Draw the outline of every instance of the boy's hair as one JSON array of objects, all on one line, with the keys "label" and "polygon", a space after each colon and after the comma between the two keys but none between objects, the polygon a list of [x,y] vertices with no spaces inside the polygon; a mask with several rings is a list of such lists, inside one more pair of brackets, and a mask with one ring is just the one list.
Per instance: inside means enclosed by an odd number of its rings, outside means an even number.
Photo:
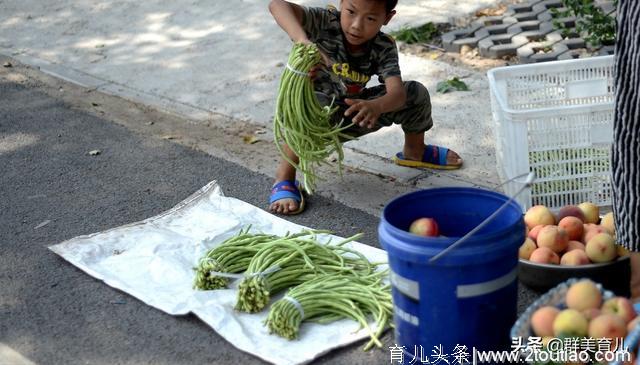
[{"label": "boy's hair", "polygon": [[398,0],[385,0],[386,9],[387,13],[389,13],[394,10],[398,2]]}]

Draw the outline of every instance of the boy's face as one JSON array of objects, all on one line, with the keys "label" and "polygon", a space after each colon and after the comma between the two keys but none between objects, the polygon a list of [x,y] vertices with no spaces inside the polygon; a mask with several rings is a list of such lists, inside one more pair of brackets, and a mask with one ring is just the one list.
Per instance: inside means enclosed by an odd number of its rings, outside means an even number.
[{"label": "boy's face", "polygon": [[376,0],[341,0],[340,7],[340,18],[341,28],[348,43],[353,46],[359,46],[374,38],[380,30],[383,25],[386,25],[396,12],[394,11],[387,13],[384,1]]}]

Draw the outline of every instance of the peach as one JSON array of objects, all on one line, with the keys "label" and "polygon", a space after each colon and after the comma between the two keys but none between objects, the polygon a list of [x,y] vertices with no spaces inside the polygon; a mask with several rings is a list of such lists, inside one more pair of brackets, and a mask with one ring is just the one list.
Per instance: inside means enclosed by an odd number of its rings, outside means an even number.
[{"label": "peach", "polygon": [[636,318],[636,313],[633,306],[632,302],[627,298],[618,296],[619,297],[610,298],[604,302],[601,309],[603,313],[607,313],[614,314],[620,317],[625,321],[625,325],[635,318]]},{"label": "peach", "polygon": [[598,225],[593,224],[589,224],[584,227],[584,233],[582,238],[582,242],[586,244],[592,237],[600,233],[607,233],[606,229]]},{"label": "peach", "polygon": [[600,308],[590,308],[583,311],[582,310],[583,315],[587,318],[588,321],[590,321],[601,314],[602,312]]},{"label": "peach", "polygon": [[539,233],[542,228],[546,226],[547,225],[538,225],[534,227],[529,231],[528,236],[530,238],[535,242],[537,241],[537,238]]},{"label": "peach", "polygon": [[615,242],[612,236],[607,233],[600,233],[592,237],[586,244],[585,249],[587,255],[592,262],[596,263],[609,262],[615,259],[617,254],[617,250]]},{"label": "peach", "polygon": [[570,216],[578,218],[581,222],[582,223],[584,223],[585,218],[583,213],[581,209],[578,207],[574,205],[567,205],[562,207],[559,211],[557,215],[557,221],[559,221],[566,217]]},{"label": "peach", "polygon": [[537,239],[537,243],[538,247],[546,247],[557,253],[560,253],[566,250],[569,240],[567,232],[563,229],[561,229],[554,225],[547,225],[546,227],[542,228],[538,235]]},{"label": "peach", "polygon": [[615,339],[620,338],[624,338],[626,335],[626,325],[623,319],[611,313],[603,313],[590,321],[588,331],[589,338],[590,337],[598,339],[603,338]]},{"label": "peach", "polygon": [[580,280],[570,286],[566,294],[565,300],[568,308],[583,311],[594,308],[600,308],[602,301],[602,294],[594,282],[590,280]]},{"label": "peach", "polygon": [[550,249],[546,247],[539,247],[533,251],[530,256],[529,261],[538,263],[549,264],[559,264],[560,260],[558,254],[554,252]]},{"label": "peach", "polygon": [[568,216],[561,219],[558,224],[558,227],[563,229],[568,232],[569,240],[579,240],[582,238],[584,229],[583,222],[579,219],[573,216]]},{"label": "peach", "polygon": [[570,240],[568,243],[566,251],[568,252],[569,251],[578,249],[579,250],[585,250],[585,246],[582,242],[578,241]]},{"label": "peach", "polygon": [[585,265],[591,263],[585,251],[581,250],[573,250],[567,252],[561,256],[560,265],[573,266]]},{"label": "peach", "polygon": [[607,230],[610,235],[614,236],[615,234],[615,225],[613,212],[609,212],[603,216],[600,222],[600,226],[601,226]]},{"label": "peach", "polygon": [[538,225],[551,225],[555,224],[555,217],[551,211],[547,207],[543,205],[537,205],[528,209],[524,217],[525,222],[527,226],[531,229]]},{"label": "peach", "polygon": [[594,204],[590,202],[584,202],[580,204],[579,203],[578,207],[582,212],[584,216],[584,223],[592,223],[597,224],[600,218],[599,215],[599,207]]},{"label": "peach", "polygon": [[430,237],[434,237],[438,236],[439,232],[437,222],[432,218],[428,218],[420,218],[413,221],[409,229],[411,233],[421,236]]},{"label": "peach", "polygon": [[527,237],[524,243],[520,246],[519,251],[519,258],[527,260],[529,260],[530,257],[532,253],[537,247],[535,243],[532,239]]},{"label": "peach", "polygon": [[553,323],[557,315],[560,311],[559,309],[553,306],[543,306],[534,312],[531,317],[531,324],[534,334],[541,337],[549,336],[553,336]]},{"label": "peach", "polygon": [[588,332],[589,324],[587,320],[583,314],[577,310],[573,309],[566,309],[559,312],[555,318],[553,324],[553,328],[554,336],[559,337],[581,337],[586,336]]}]

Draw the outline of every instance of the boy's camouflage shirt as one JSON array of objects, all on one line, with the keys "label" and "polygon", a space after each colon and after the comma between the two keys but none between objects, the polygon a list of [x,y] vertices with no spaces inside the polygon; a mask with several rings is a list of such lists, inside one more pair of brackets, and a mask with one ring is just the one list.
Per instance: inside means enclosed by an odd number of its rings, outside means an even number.
[{"label": "boy's camouflage shirt", "polygon": [[[382,32],[378,33],[375,38],[369,41],[365,46],[365,50],[356,54],[349,53],[345,45],[345,41],[340,24],[340,12],[334,7],[323,8],[311,7],[303,7],[304,11],[302,26],[310,40],[315,43],[331,60],[333,64],[329,66],[324,70],[318,72],[318,76],[314,83],[316,90],[337,98],[341,99],[347,96],[352,97],[360,93],[373,75],[377,75],[380,83],[384,83],[384,79],[393,76],[400,76],[397,47],[392,37]],[[343,82],[344,88],[339,85],[338,78]]]}]

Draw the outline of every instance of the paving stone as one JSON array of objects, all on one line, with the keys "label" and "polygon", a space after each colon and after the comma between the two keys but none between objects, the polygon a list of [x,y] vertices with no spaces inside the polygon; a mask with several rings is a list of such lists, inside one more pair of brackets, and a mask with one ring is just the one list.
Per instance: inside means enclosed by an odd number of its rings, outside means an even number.
[{"label": "paving stone", "polygon": [[514,39],[515,35],[513,34],[500,34],[496,35],[492,35],[479,41],[478,46],[479,54],[484,57],[498,59],[507,56],[516,55],[516,50],[520,47],[528,42],[527,38]]},{"label": "paving stone", "polygon": [[[549,33],[545,36],[544,40],[536,42],[530,42],[525,44],[517,49],[517,55],[521,63],[529,63],[542,62],[554,60],[561,54],[568,51],[568,47],[558,42],[562,42],[562,36],[558,31]],[[550,47],[552,52],[543,53],[539,53],[540,51]],[[523,37],[522,35],[518,35],[513,38]]]},{"label": "paving stone", "polygon": [[[575,28],[577,18],[573,16],[563,17],[554,19],[553,14],[550,10],[548,10],[541,13],[539,13],[537,19],[544,22],[548,22],[553,24],[554,21],[563,24],[567,28]],[[566,10],[566,8],[558,8],[558,11],[562,11]]]},{"label": "paving stone", "polygon": [[518,4],[513,4],[508,6],[504,16],[509,16],[514,18],[520,21],[524,21],[535,20],[539,11],[534,11],[533,6],[539,3],[544,0],[534,0],[526,3]]},{"label": "paving stone", "polygon": [[536,31],[540,30],[541,25],[544,23],[538,20],[531,20],[529,21],[520,21],[511,25],[507,29],[507,33],[514,33],[513,31],[509,31],[510,28],[519,28],[520,31]]},{"label": "paving stone", "polygon": [[477,43],[481,38],[477,37],[474,33],[483,26],[478,23],[465,28],[452,31],[446,33],[441,36],[444,49],[449,52],[459,52],[464,45],[467,45],[473,48],[477,47]]},{"label": "paving stone", "polygon": [[616,11],[616,7],[613,2],[614,1],[596,1],[596,6],[600,8],[607,15],[612,13]]},{"label": "paving stone", "polygon": [[[553,26],[547,22],[542,22],[538,30],[534,30],[524,31],[518,34],[514,37],[521,38],[525,38],[527,42],[538,42],[549,41],[549,39],[545,39],[549,33],[553,32],[554,30]],[[562,39],[559,33],[556,35],[552,35],[550,39],[557,39],[552,43],[554,43]]]},{"label": "paving stone", "polygon": [[615,50],[615,46],[613,45],[605,45],[600,48],[595,52],[594,56],[598,56],[613,55]]},{"label": "paving stone", "polygon": [[503,35],[511,35],[516,34],[522,32],[522,29],[518,27],[513,27],[513,25],[517,23],[514,18],[508,18],[508,23],[498,24],[480,28],[479,30],[475,32],[475,36],[482,39],[486,38],[490,36]]},{"label": "paving stone", "polygon": [[[493,58],[500,58],[511,55],[517,55],[523,63],[551,61],[549,60],[585,57],[591,54],[613,54],[613,45],[594,50],[575,32],[576,18],[572,16],[554,19],[553,14],[557,11],[566,11],[562,0],[530,0],[523,3],[509,5],[506,12],[500,16],[490,16],[480,18],[473,22],[471,26],[446,33],[442,36],[443,47],[449,52],[460,52],[463,46],[478,47],[479,54],[484,57]],[[616,10],[612,0],[595,0],[598,7],[608,14],[615,16]],[[555,29],[554,22],[560,22],[565,29],[566,37],[562,36],[560,31]],[[539,51],[550,48],[550,52],[543,53]]]},{"label": "paving stone", "polygon": [[583,58],[591,57],[592,53],[589,52],[585,49],[573,49],[565,52],[558,56],[558,60],[576,59]]},{"label": "paving stone", "polygon": [[548,11],[553,8],[562,8],[564,5],[562,0],[544,0],[532,6],[532,11],[539,13],[543,12]]},{"label": "paving stone", "polygon": [[563,37],[562,43],[564,44],[570,49],[586,48],[587,46],[586,41],[574,33],[569,35],[569,37]]},{"label": "paving stone", "polygon": [[484,27],[489,27],[497,25],[508,24],[512,24],[518,22],[515,18],[507,16],[488,16],[482,17],[472,22],[472,24],[477,25]]}]

